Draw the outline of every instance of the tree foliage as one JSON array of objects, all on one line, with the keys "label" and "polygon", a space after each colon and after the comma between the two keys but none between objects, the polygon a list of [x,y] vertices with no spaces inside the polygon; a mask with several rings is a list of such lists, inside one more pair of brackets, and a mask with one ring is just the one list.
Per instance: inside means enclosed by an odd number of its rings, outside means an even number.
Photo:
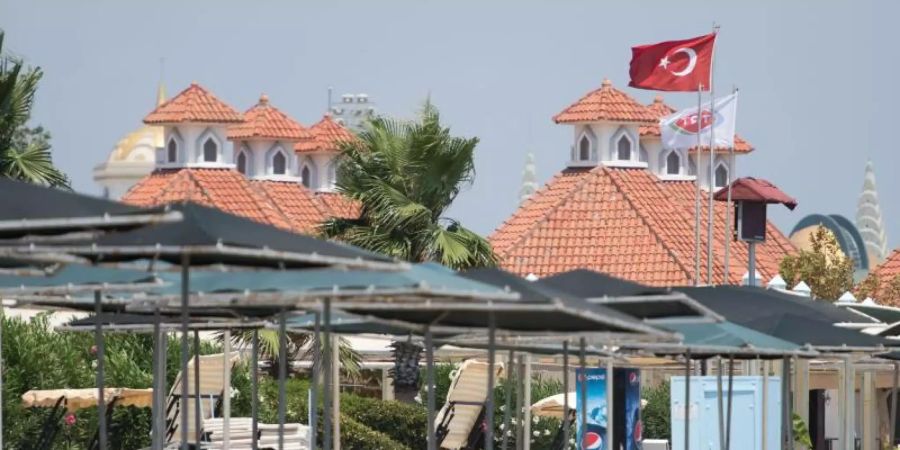
[{"label": "tree foliage", "polygon": [[780,273],[789,286],[793,286],[802,281],[809,284],[813,298],[824,299],[834,301],[853,287],[853,260],[844,255],[834,235],[826,227],[819,226],[810,237],[811,250],[801,250],[798,254],[786,256],[780,263]]},{"label": "tree foliage", "polygon": [[373,119],[356,140],[343,143],[338,171],[337,190],[361,205],[361,214],[357,219],[333,218],[324,223],[323,234],[377,252],[414,262],[435,261],[456,269],[496,265],[496,258],[488,241],[455,220],[444,215],[461,190],[472,183],[475,174],[473,158],[478,139],[451,136],[450,129],[441,125],[438,110],[427,104],[416,121],[402,121],[381,117]]},{"label": "tree foliage", "polygon": [[40,127],[30,129],[26,124],[30,118],[38,83],[44,74],[39,67],[26,67],[20,59],[3,53],[4,32],[0,31],[0,176],[57,187],[69,187],[69,181],[65,174],[53,166],[50,143],[50,134]]},{"label": "tree foliage", "polygon": [[882,280],[880,276],[875,272],[870,272],[868,276],[856,286],[855,292],[858,299],[872,298],[882,304],[891,305],[900,305],[900,275],[895,276],[889,280]]}]

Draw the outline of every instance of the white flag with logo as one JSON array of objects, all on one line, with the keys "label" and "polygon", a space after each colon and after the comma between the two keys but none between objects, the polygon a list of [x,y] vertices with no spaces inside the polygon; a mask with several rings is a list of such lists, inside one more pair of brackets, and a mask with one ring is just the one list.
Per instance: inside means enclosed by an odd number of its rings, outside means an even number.
[{"label": "white flag with logo", "polygon": [[715,100],[714,109],[710,103],[702,105],[699,115],[696,107],[683,110],[660,119],[661,140],[664,147],[678,149],[697,147],[697,134],[700,133],[701,145],[708,148],[712,129],[714,132],[715,144],[716,148],[729,148],[734,146],[737,99],[739,94],[735,93]]}]

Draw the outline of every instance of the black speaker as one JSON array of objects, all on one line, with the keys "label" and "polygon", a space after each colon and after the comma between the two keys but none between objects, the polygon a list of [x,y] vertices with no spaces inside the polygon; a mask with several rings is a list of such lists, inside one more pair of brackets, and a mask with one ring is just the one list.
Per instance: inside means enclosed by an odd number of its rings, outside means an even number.
[{"label": "black speaker", "polygon": [[736,203],[735,225],[737,233],[737,238],[743,241],[754,242],[760,242],[765,241],[766,227],[766,216],[767,204],[760,202],[755,202],[741,201]]}]

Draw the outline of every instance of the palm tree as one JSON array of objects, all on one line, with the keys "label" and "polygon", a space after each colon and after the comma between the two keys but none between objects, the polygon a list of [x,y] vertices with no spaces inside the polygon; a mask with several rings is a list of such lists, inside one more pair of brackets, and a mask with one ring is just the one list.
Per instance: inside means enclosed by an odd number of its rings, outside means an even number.
[{"label": "palm tree", "polygon": [[[315,343],[311,333],[301,333],[287,332],[287,358],[288,362],[300,359],[307,359],[313,362],[312,370],[320,370],[324,347],[324,342]],[[278,331],[269,329],[258,330],[260,358],[267,360],[273,376],[277,373],[277,367],[279,344]],[[339,358],[342,370],[352,377],[359,376],[361,356],[356,352],[345,338],[341,337],[338,341]],[[250,349],[252,341],[252,330],[233,330],[231,334],[231,341],[238,348]],[[224,334],[219,332],[216,336],[217,340],[222,341]]]},{"label": "palm tree", "polygon": [[374,118],[356,140],[342,143],[342,152],[338,170],[337,191],[361,204],[361,213],[357,219],[331,218],[322,226],[323,234],[360,247],[413,262],[436,261],[455,269],[496,265],[496,258],[488,241],[444,214],[461,190],[472,183],[475,174],[473,157],[478,139],[451,136],[449,128],[442,127],[437,109],[427,102],[419,118],[414,121],[402,121],[382,117]]},{"label": "palm tree", "polygon": [[39,127],[31,130],[25,125],[30,117],[37,85],[43,74],[40,68],[26,68],[21,60],[3,53],[4,32],[0,31],[0,175],[39,184],[61,187],[69,187],[69,181],[66,175],[53,166],[49,142],[49,135]]}]

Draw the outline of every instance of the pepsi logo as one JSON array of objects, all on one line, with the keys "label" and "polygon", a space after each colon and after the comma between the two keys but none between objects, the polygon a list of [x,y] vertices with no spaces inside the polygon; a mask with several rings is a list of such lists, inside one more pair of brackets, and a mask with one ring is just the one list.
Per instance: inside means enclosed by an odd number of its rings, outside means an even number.
[{"label": "pepsi logo", "polygon": [[591,431],[587,431],[584,435],[582,448],[586,450],[593,450],[600,449],[602,445],[602,438],[600,434],[596,432]]},{"label": "pepsi logo", "polygon": [[635,372],[630,372],[629,375],[629,383],[634,384],[638,382],[639,381],[638,374]]},{"label": "pepsi logo", "polygon": [[633,434],[634,440],[638,442],[642,441],[642,421],[638,420],[634,425],[634,430]]}]

